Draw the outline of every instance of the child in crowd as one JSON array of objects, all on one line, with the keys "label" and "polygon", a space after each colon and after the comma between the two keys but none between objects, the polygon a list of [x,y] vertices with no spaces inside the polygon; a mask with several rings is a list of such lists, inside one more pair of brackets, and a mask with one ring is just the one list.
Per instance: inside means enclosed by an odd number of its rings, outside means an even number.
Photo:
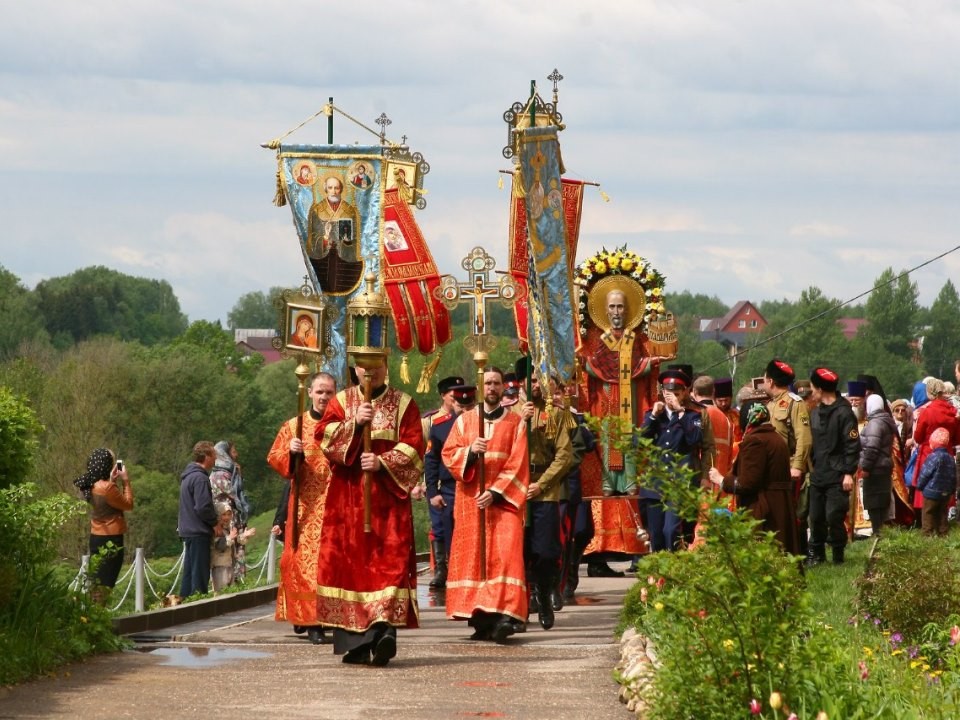
[{"label": "child in crowd", "polygon": [[255,528],[249,528],[239,532],[233,521],[233,512],[229,502],[222,501],[215,503],[222,534],[213,538],[211,548],[211,571],[214,592],[220,591],[234,582],[238,547],[246,544],[248,538],[255,534]]},{"label": "child in crowd", "polygon": [[929,444],[932,451],[923,462],[918,479],[917,490],[923,494],[922,533],[928,535],[932,534],[945,535],[948,529],[947,519],[949,499],[955,494],[957,482],[957,466],[952,452],[954,448],[949,448],[950,435],[947,429],[939,427],[930,435]]}]

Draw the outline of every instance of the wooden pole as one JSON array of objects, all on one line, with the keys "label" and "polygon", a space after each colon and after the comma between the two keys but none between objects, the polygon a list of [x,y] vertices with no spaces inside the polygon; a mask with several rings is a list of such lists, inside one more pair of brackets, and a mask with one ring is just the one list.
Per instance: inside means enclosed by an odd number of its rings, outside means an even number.
[{"label": "wooden pole", "polygon": [[[486,509],[482,508],[480,512],[479,541],[479,553],[480,575],[481,581],[486,581]],[[487,358],[486,353],[476,352],[474,358],[477,368],[477,387],[482,397],[484,393],[484,369]],[[478,472],[479,494],[483,494],[486,490],[484,457],[482,453],[478,459]],[[485,402],[483,398],[478,404],[479,429],[478,438],[485,438]]]},{"label": "wooden pole", "polygon": [[[299,495],[304,456],[302,452],[293,455],[292,462],[291,492],[293,501],[293,511],[291,521],[291,542],[294,549],[298,549],[299,537]],[[298,379],[298,400],[296,420],[296,438],[302,442],[303,438],[303,417],[306,395],[306,381],[310,374],[309,368],[301,356],[301,360],[294,372]]]},{"label": "wooden pole", "polygon": [[[372,533],[371,498],[372,471],[364,471],[363,482],[363,505],[364,533]],[[372,450],[371,421],[365,424],[363,430],[363,447],[364,453],[370,453]],[[370,370],[364,372],[363,385],[364,401],[368,403],[372,401],[372,392]]]}]

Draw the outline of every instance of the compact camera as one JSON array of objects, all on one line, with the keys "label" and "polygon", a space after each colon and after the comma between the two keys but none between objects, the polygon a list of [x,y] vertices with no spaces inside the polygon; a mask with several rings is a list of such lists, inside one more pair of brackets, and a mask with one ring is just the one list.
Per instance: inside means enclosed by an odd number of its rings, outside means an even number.
[{"label": "compact camera", "polygon": [[116,468],[117,472],[122,472],[124,469],[124,464],[123,460],[117,460],[116,464]]}]

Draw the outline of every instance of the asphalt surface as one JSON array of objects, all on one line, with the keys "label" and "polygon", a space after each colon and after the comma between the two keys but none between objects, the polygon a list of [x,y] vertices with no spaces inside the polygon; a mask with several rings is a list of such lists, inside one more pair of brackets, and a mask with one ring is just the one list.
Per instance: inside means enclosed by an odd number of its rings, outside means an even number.
[{"label": "asphalt surface", "polygon": [[504,645],[467,640],[471,630],[464,623],[447,620],[439,597],[421,588],[421,629],[399,631],[397,656],[386,668],[344,665],[328,645],[313,646],[288,625],[274,621],[272,604],[174,628],[131,651],[100,656],[60,669],[55,675],[0,691],[0,718],[120,718],[207,719],[301,718],[341,720],[402,717],[429,720],[476,717],[566,720],[631,717],[619,702],[611,672],[620,655],[614,631],[624,594],[634,578],[583,578],[574,604],[557,613],[555,628],[543,632],[533,616],[527,633],[513,636]]}]

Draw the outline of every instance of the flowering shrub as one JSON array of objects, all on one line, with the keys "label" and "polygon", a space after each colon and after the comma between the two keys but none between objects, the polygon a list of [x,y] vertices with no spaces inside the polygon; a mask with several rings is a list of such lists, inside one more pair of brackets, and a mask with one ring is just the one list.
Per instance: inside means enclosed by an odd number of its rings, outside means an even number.
[{"label": "flowering shrub", "polygon": [[892,532],[885,532],[883,539],[878,543],[865,575],[856,582],[861,612],[882,628],[899,635],[907,646],[919,643],[927,625],[945,626],[949,617],[960,614],[960,552],[954,539],[926,537],[916,532]]},{"label": "flowering shrub", "polygon": [[666,310],[663,301],[665,277],[650,265],[648,261],[632,251],[628,251],[625,245],[611,252],[603,249],[577,266],[574,277],[574,283],[580,288],[578,311],[579,315],[580,333],[585,335],[588,325],[587,300],[589,287],[602,278],[612,275],[624,275],[635,279],[640,285],[646,298],[646,306],[641,329],[645,329],[647,323]]}]

